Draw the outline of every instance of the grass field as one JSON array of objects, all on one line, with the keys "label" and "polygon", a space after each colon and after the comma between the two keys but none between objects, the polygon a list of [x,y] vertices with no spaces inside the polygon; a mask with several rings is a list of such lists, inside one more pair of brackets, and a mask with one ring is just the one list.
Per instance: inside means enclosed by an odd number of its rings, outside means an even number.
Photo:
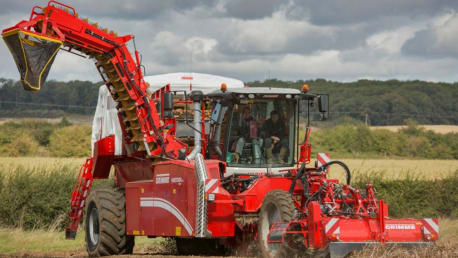
[{"label": "grass field", "polygon": [[[57,231],[35,230],[29,231],[25,231],[18,228],[0,228],[0,256],[3,254],[19,254],[22,256],[34,255],[47,256],[69,256],[73,255],[82,256],[86,255],[84,238],[85,232],[80,229],[75,240],[65,240],[65,232]],[[135,252],[138,253],[152,252],[159,253],[163,253],[165,248],[168,248],[167,243],[163,238],[148,239],[147,237],[136,237]]]},{"label": "grass field", "polygon": [[[458,170],[458,160],[418,160],[396,159],[348,159],[344,158],[340,160],[347,164],[355,178],[361,175],[371,174],[376,173],[384,177],[392,179],[394,178],[417,177],[430,180],[437,178],[444,178]],[[10,158],[0,157],[0,164],[2,164],[0,171],[4,173],[12,170],[18,167],[31,168],[38,172],[45,171],[64,166],[74,167],[76,173],[85,160],[84,158],[61,158],[39,157],[26,157]],[[336,166],[333,170],[337,171],[341,169]],[[310,166],[314,164],[313,159]]]},{"label": "grass field", "polygon": [[79,168],[84,162],[86,158],[62,158],[40,157],[0,157],[0,161],[1,167],[0,172],[10,171],[18,167],[29,168],[36,168],[36,171],[45,171],[53,169],[56,167],[60,167],[64,166],[75,167],[75,169],[79,169]]}]

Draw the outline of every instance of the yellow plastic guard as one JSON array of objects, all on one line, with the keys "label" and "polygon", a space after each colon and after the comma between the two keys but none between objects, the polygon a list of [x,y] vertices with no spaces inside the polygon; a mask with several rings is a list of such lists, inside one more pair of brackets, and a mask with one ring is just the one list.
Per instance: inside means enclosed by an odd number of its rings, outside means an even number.
[{"label": "yellow plastic guard", "polygon": [[25,90],[29,90],[36,91],[40,90],[41,86],[45,82],[53,62],[58,51],[62,45],[62,41],[52,38],[36,34],[31,32],[16,29],[2,33],[2,37],[5,43],[8,47],[14,59],[21,77],[21,81]]}]

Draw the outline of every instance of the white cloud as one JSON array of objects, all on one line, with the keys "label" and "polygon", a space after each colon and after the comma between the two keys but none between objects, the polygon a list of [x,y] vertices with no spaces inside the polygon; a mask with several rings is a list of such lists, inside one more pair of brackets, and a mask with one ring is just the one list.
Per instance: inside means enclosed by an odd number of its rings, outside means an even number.
[{"label": "white cloud", "polygon": [[391,31],[386,31],[375,34],[369,37],[366,41],[369,47],[376,49],[382,50],[389,54],[399,53],[402,47],[406,41],[414,36],[415,32],[419,30],[418,28],[406,26],[404,26]]},{"label": "white cloud", "polygon": [[48,76],[48,80],[50,79],[54,79],[67,81],[72,80],[79,80],[100,81],[102,80],[95,66],[94,61],[63,51],[59,51]]},{"label": "white cloud", "polygon": [[[233,35],[228,38],[232,38],[231,45],[235,51],[242,53],[249,53],[253,52],[257,53],[262,52],[266,53],[273,52],[288,51],[288,46],[296,40],[301,40],[305,35],[311,38],[316,38],[320,36],[324,36],[331,37],[333,32],[331,28],[325,26],[321,27],[313,26],[305,20],[290,20],[285,17],[285,13],[282,11],[277,11],[272,16],[257,20],[232,20],[234,27]],[[307,42],[303,42],[303,44],[307,44]]]},{"label": "white cloud", "polygon": [[450,12],[438,18],[434,23],[434,29],[437,41],[435,46],[438,48],[443,48],[448,49],[458,54],[458,14],[455,12]]},{"label": "white cloud", "polygon": [[217,46],[218,42],[218,41],[212,38],[192,37],[188,39],[187,39],[185,43],[184,44],[188,50],[189,51],[193,53],[193,55],[208,56],[209,53]]}]

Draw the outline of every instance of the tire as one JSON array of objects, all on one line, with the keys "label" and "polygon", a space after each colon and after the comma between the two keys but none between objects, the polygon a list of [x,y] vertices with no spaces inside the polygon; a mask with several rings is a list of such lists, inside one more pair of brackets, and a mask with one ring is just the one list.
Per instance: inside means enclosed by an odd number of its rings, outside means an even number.
[{"label": "tire", "polygon": [[135,241],[135,237],[126,235],[125,208],[125,200],[124,191],[118,188],[108,187],[104,188],[93,189],[89,195],[87,201],[85,221],[85,234],[86,246],[89,256],[103,256],[123,254],[132,254]]},{"label": "tire", "polygon": [[213,239],[191,238],[176,238],[176,245],[178,254],[183,255],[207,255],[218,256],[225,255],[227,252],[226,248],[220,244],[218,239]]},{"label": "tire", "polygon": [[272,225],[276,222],[288,222],[292,220],[295,208],[292,200],[290,194],[282,190],[273,190],[266,195],[262,203],[258,223],[258,243],[262,253],[263,257],[283,257],[288,252],[282,244],[267,244],[267,236]]}]

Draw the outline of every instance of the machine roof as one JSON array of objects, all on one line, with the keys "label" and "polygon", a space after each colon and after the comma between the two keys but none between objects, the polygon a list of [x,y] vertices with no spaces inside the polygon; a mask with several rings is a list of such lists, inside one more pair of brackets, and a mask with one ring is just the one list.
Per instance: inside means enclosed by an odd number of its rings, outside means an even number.
[{"label": "machine roof", "polygon": [[240,80],[232,78],[202,73],[180,72],[176,73],[172,73],[162,74],[151,76],[145,76],[144,80],[150,84],[150,88],[153,92],[164,86],[170,83],[172,91],[185,91],[189,93],[193,90],[200,90],[205,94],[213,91],[220,88],[221,84],[224,83],[226,84],[228,89],[242,88],[246,85]]},{"label": "machine roof", "polygon": [[298,89],[284,88],[279,88],[259,87],[248,87],[244,88],[235,88],[231,89],[229,88],[224,92],[223,93],[220,89],[210,92],[209,95],[236,94],[251,94],[249,93],[256,94],[301,94],[301,91],[297,90]]}]

